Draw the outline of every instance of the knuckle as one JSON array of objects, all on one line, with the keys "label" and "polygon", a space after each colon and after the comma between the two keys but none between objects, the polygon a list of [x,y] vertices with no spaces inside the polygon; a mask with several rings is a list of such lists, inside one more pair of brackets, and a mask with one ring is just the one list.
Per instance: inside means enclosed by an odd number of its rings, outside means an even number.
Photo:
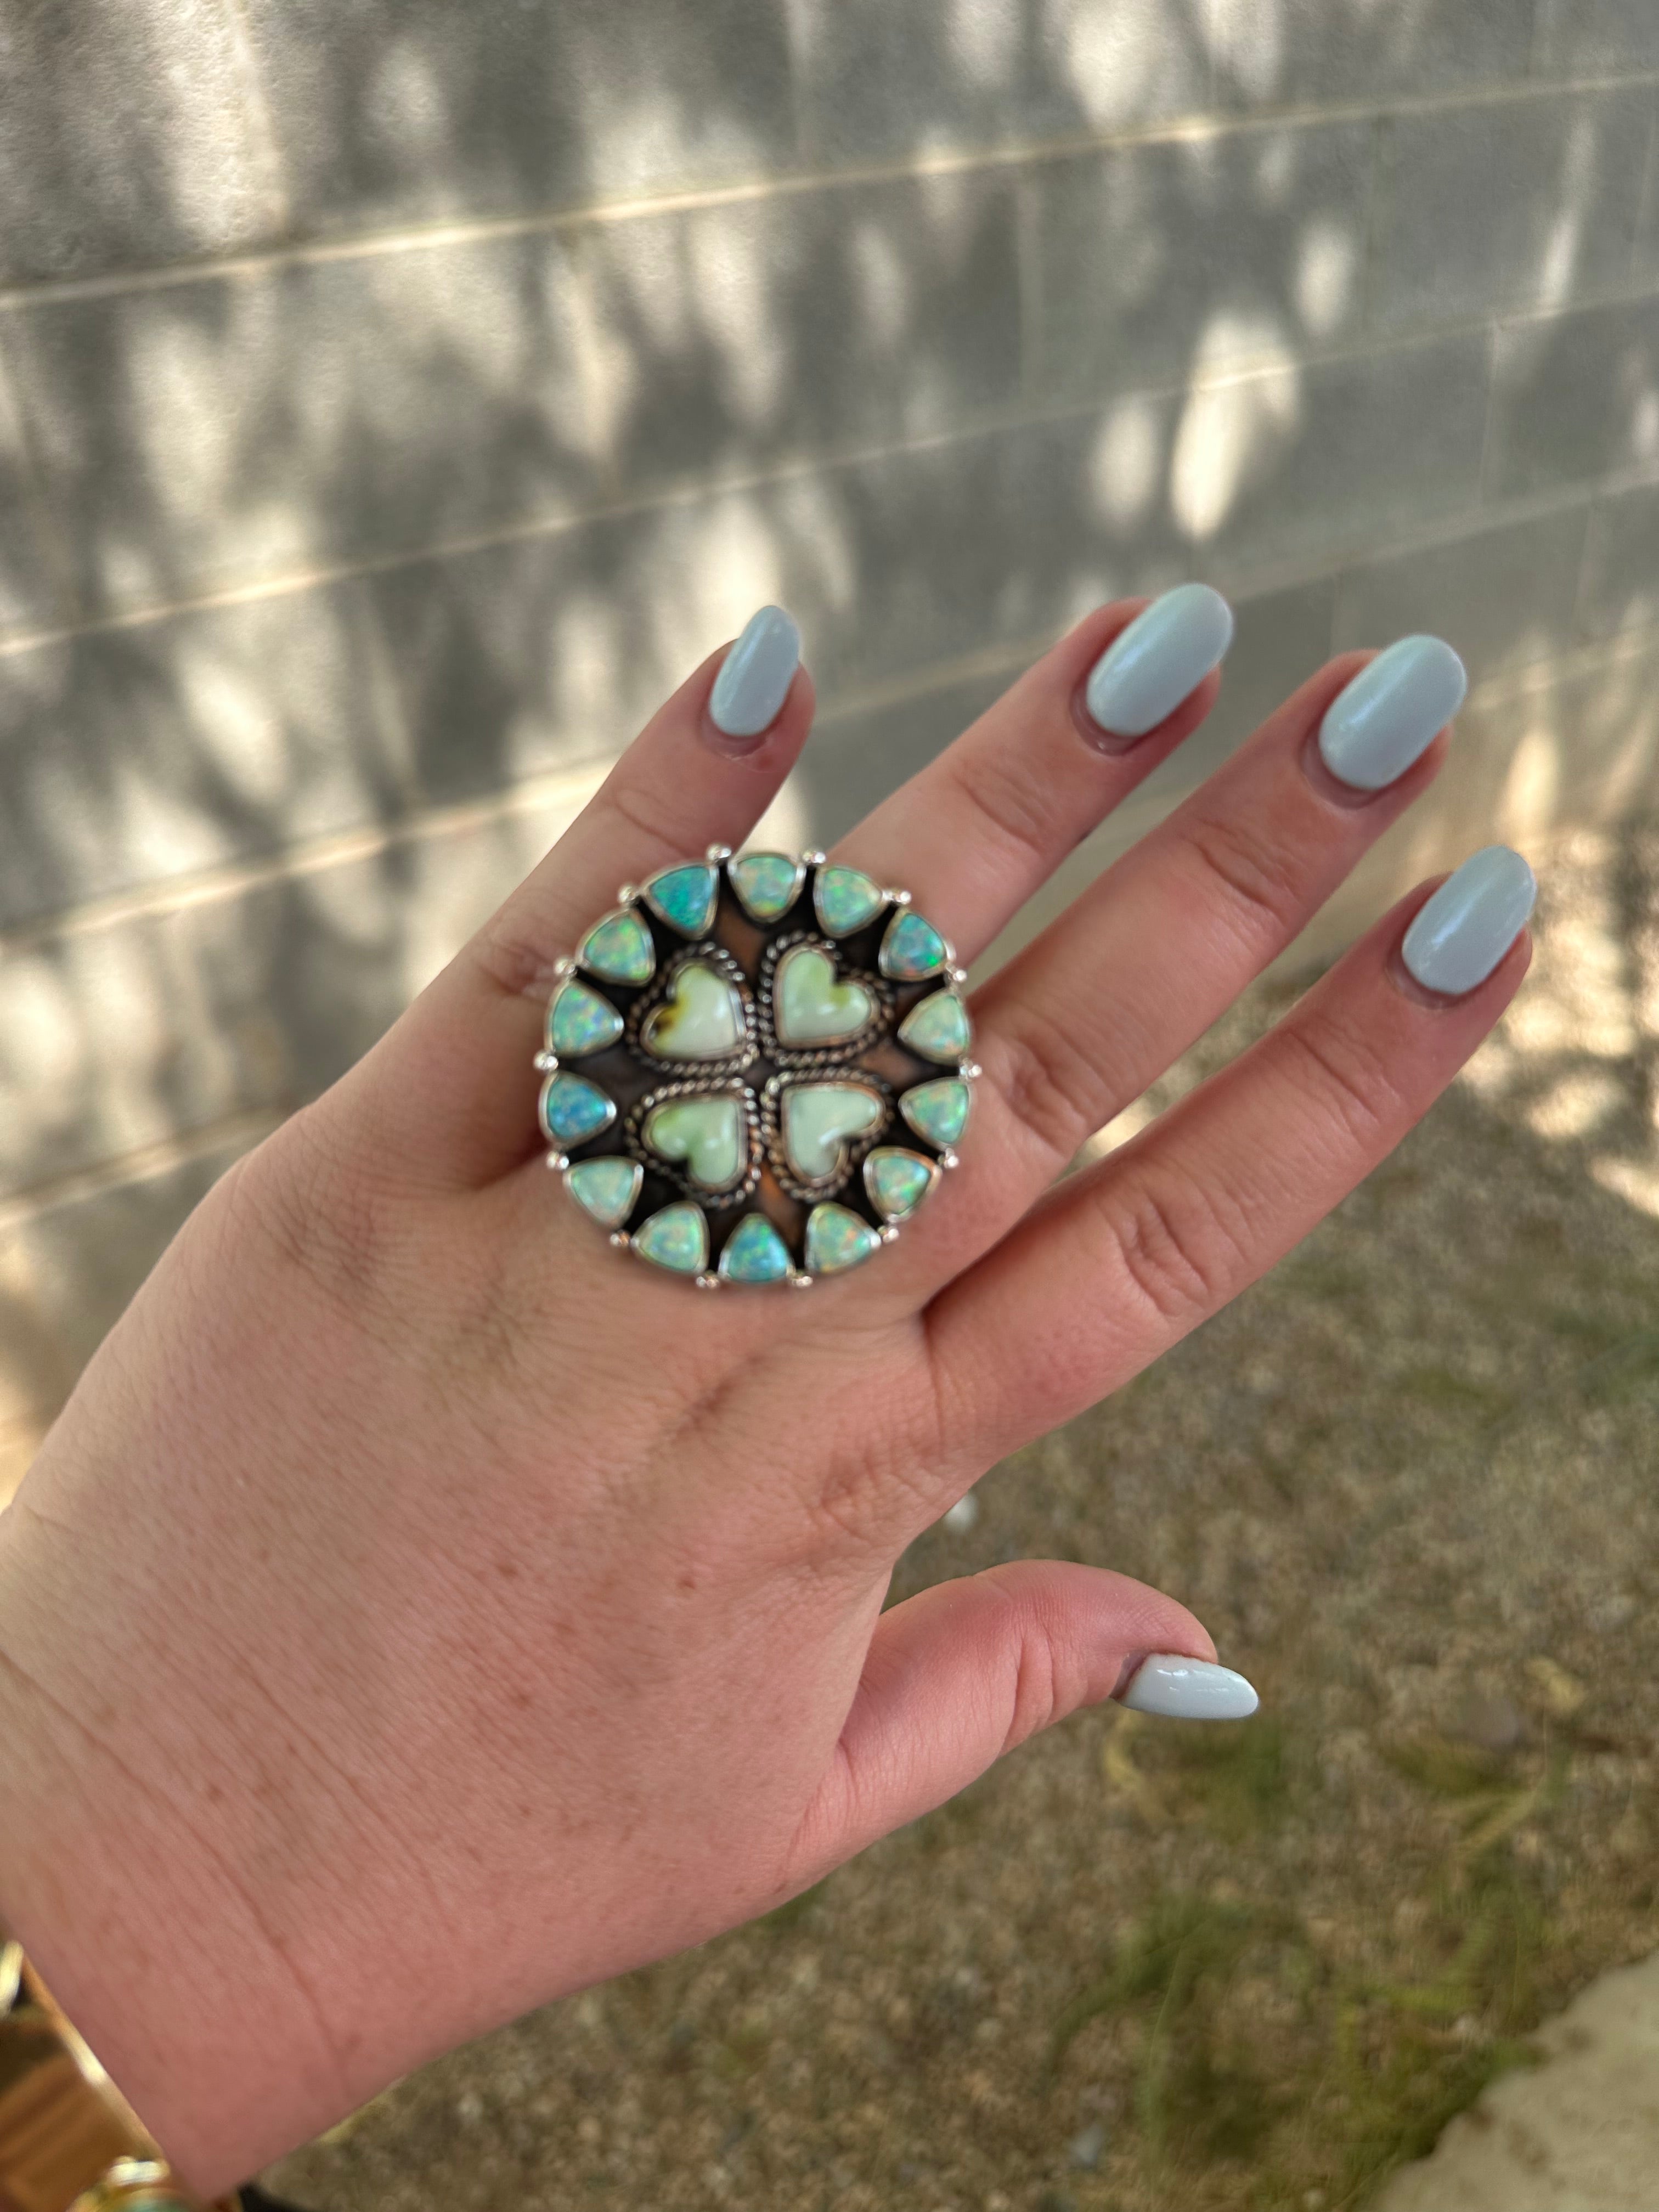
[{"label": "knuckle", "polygon": [[1012,772],[1011,764],[981,761],[970,771],[958,765],[952,769],[953,787],[979,822],[979,842],[988,836],[1006,850],[1024,872],[1036,866],[1046,872],[1053,859],[1055,830],[1044,787],[1024,773]]},{"label": "knuckle", "polygon": [[1014,1002],[1008,1006],[999,1026],[983,1044],[988,1073],[1019,1128],[1030,1133],[1057,1169],[1072,1158],[1079,1145],[1095,1131],[1104,1114],[1103,1077],[1088,1052],[1056,1018],[1032,1004]]},{"label": "knuckle", "polygon": [[1297,859],[1257,829],[1237,823],[1219,816],[1199,816],[1188,826],[1187,841],[1211,887],[1218,886],[1228,905],[1252,935],[1277,942],[1300,925],[1306,901]]},{"label": "knuckle", "polygon": [[1114,1194],[1107,1224],[1118,1264],[1137,1297],[1164,1323],[1188,1328],[1218,1309],[1248,1276],[1248,1238],[1213,1194],[1190,1179],[1164,1170],[1144,1173]]},{"label": "knuckle", "polygon": [[229,1234],[240,1240],[246,1233],[259,1239],[280,1267],[298,1274],[333,1308],[365,1320],[380,1301],[392,1228],[387,1202],[377,1182],[345,1155],[313,1105],[295,1115],[273,1138],[238,1164],[228,1197]]},{"label": "knuckle", "polygon": [[1359,1033],[1324,1015],[1305,1014],[1291,1021],[1283,1032],[1297,1077],[1312,1088],[1321,1107],[1337,1120],[1345,1136],[1368,1146],[1386,1134],[1403,1102],[1396,1083],[1381,1053]]}]

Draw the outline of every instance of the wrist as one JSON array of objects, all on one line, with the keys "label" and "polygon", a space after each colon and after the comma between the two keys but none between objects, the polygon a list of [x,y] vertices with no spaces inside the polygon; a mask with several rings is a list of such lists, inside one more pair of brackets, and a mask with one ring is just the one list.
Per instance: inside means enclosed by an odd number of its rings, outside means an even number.
[{"label": "wrist", "polygon": [[220,2194],[309,2131],[300,2114],[338,2107],[338,2077],[318,2016],[263,1923],[258,1891],[191,1817],[182,1788],[138,1720],[138,1708],[93,1621],[80,1621],[15,1514],[0,1523],[0,1911],[64,2012],[188,2188],[205,2199]]}]

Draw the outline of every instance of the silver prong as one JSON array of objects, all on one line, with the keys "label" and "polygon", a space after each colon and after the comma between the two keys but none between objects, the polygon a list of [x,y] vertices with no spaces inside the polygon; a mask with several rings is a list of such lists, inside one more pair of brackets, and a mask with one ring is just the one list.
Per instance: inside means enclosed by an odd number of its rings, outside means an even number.
[{"label": "silver prong", "polygon": [[534,1055],[532,1066],[538,1071],[545,1073],[556,1073],[559,1065],[557,1055],[550,1051],[544,1049]]},{"label": "silver prong", "polygon": [[625,906],[632,903],[639,896],[639,887],[630,883],[626,883],[619,887],[617,893],[617,904]]},{"label": "silver prong", "polygon": [[900,1234],[899,1227],[891,1224],[885,1224],[877,1231],[880,1240],[884,1244],[890,1244],[897,1241]]},{"label": "silver prong", "polygon": [[950,978],[952,983],[958,986],[965,984],[969,981],[968,969],[958,965],[953,965],[949,969]]},{"label": "silver prong", "polygon": [[893,888],[884,890],[884,896],[888,902],[896,908],[906,908],[913,903],[912,894],[907,890]]},{"label": "silver prong", "polygon": [[695,1288],[702,1291],[714,1291],[721,1287],[720,1279],[715,1273],[702,1273],[694,1279]]},{"label": "silver prong", "polygon": [[576,971],[577,963],[574,956],[563,955],[556,959],[552,964],[552,975],[556,980],[562,980]]},{"label": "silver prong", "polygon": [[729,860],[732,857],[733,848],[727,845],[718,843],[713,843],[706,848],[705,857],[709,864],[719,865]]},{"label": "silver prong", "polygon": [[809,848],[802,852],[801,860],[804,865],[810,866],[818,866],[825,864],[827,857],[824,851]]},{"label": "silver prong", "polygon": [[942,1169],[948,1170],[956,1169],[959,1164],[959,1155],[953,1150],[947,1149],[939,1155],[939,1164]]},{"label": "silver prong", "polygon": [[551,1151],[546,1157],[546,1164],[549,1169],[556,1172],[562,1172],[569,1164],[568,1155],[557,1151]]},{"label": "silver prong", "polygon": [[983,1075],[983,1070],[980,1064],[970,1061],[965,1061],[960,1064],[959,1072],[962,1078],[967,1080],[976,1080]]},{"label": "silver prong", "polygon": [[626,1249],[629,1246],[630,1240],[627,1231],[618,1230],[611,1233],[609,1239],[610,1244],[618,1249]]},{"label": "silver prong", "polygon": [[799,1291],[810,1289],[812,1285],[814,1279],[811,1275],[804,1273],[793,1275],[789,1279],[792,1288]]}]

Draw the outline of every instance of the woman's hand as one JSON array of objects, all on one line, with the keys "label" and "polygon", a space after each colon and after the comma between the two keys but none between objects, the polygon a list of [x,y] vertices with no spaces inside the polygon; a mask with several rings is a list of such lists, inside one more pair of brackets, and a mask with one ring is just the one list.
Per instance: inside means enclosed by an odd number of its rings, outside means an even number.
[{"label": "woman's hand", "polygon": [[[890,1253],[802,1297],[760,1291],[705,1297],[611,1251],[542,1166],[532,1069],[555,963],[628,879],[750,830],[805,741],[812,695],[803,673],[753,743],[724,737],[708,710],[717,655],[663,708],[561,844],[359,1066],[220,1182],[92,1364],[0,1528],[0,1909],[189,2181],[210,2193],[307,2137],[428,2056],[551,1997],[703,1939],[763,1911],[961,1788],[1030,1733],[1119,1690],[1148,1651],[1215,1656],[1179,1604],[1100,1568],[1029,1561],[942,1586],[882,1613],[895,1559],[996,1459],[1123,1383],[1273,1264],[1397,1143],[1490,1029],[1525,970],[1524,900],[1453,896],[1400,951],[1420,891],[1378,923],[1261,1044],[1121,1150],[1056,1185],[1080,1143],[1157,1077],[1284,945],[1438,769],[1449,705],[1407,667],[1320,726],[1365,657],[1324,668],[1198,792],[975,995],[976,1051],[985,1070],[962,1168]],[[1137,608],[1092,615],[846,842],[845,857],[915,895],[971,959],[1094,826],[1201,721],[1215,695],[1150,623],[1091,686],[1089,673]],[[1174,708],[1133,744],[1106,738],[1086,704],[1128,727]]]}]

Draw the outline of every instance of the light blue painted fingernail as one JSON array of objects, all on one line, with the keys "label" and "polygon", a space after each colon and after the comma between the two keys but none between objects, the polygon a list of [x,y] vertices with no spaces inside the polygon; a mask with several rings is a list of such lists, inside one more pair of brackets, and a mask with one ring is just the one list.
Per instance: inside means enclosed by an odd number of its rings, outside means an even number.
[{"label": "light blue painted fingernail", "polygon": [[1234,635],[1234,616],[1226,600],[1209,586],[1190,582],[1167,592],[1143,610],[1104,652],[1089,674],[1085,696],[1090,716],[1109,735],[1133,738],[1146,735],[1168,717],[1225,656]]},{"label": "light blue painted fingernail", "polygon": [[1243,1675],[1220,1665],[1177,1655],[1153,1654],[1145,1660],[1119,1701],[1129,1710],[1169,1717],[1210,1720],[1243,1719],[1256,1712],[1260,1702],[1255,1688]]},{"label": "light blue painted fingernail", "polygon": [[1402,941],[1401,954],[1407,969],[1423,987],[1450,996],[1467,994],[1486,980],[1498,966],[1528,920],[1536,898],[1536,880],[1524,857],[1505,846],[1493,845],[1473,854],[1437,890],[1415,916]]},{"label": "light blue painted fingernail", "polygon": [[1468,685],[1462,660],[1448,643],[1431,635],[1412,635],[1400,640],[1379,654],[1341,691],[1327,711],[1319,734],[1319,750],[1328,769],[1346,785],[1370,793],[1381,790],[1399,778],[1418,759],[1461,706]]},{"label": "light blue painted fingernail", "polygon": [[782,707],[800,659],[801,636],[796,621],[782,608],[770,605],[756,612],[729,650],[718,674],[709,698],[709,717],[724,736],[738,740],[757,738],[770,727]]}]

